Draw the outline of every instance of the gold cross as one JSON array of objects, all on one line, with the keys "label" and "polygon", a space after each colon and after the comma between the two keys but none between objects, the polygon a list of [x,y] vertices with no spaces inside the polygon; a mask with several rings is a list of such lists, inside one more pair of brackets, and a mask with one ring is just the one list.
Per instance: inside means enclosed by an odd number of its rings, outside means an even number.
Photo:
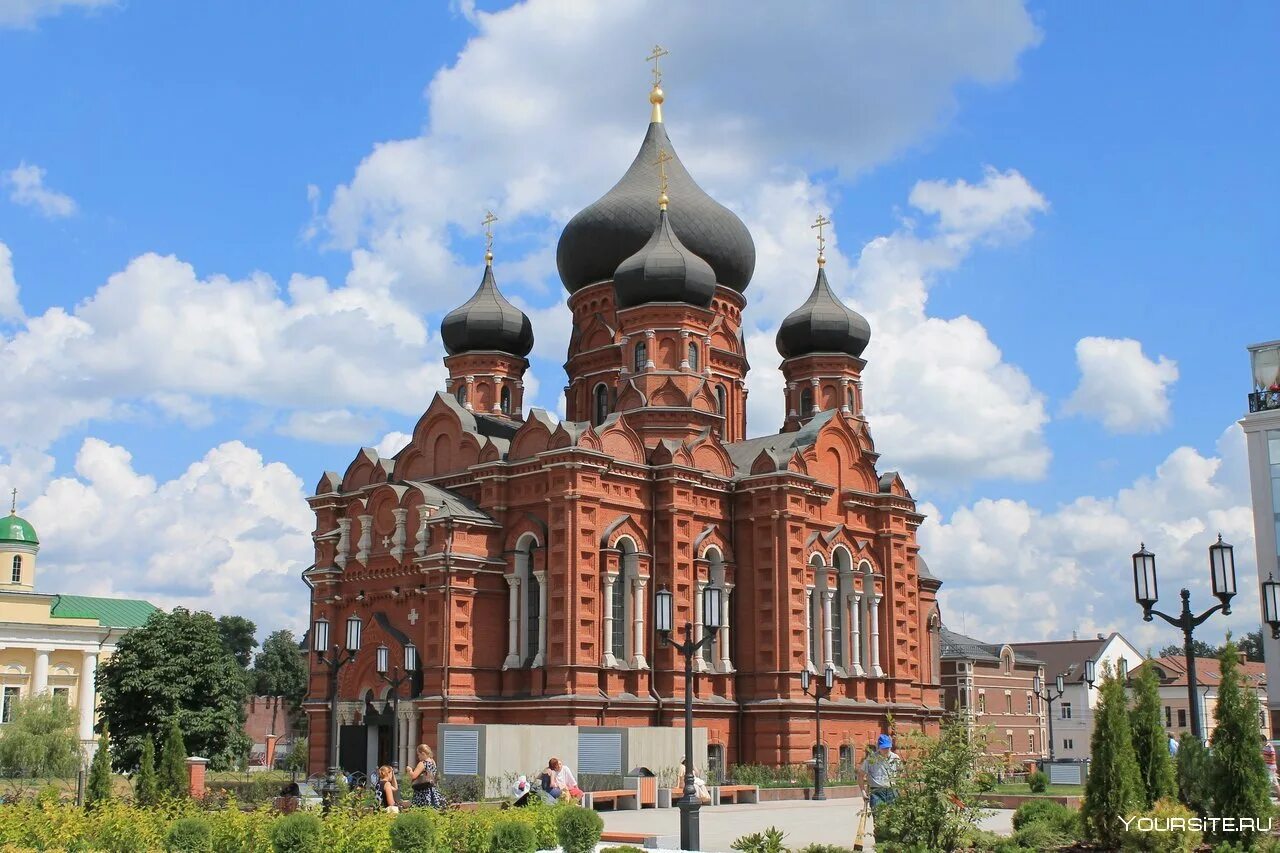
[{"label": "gold cross", "polygon": [[671,53],[660,46],[655,44],[655,45],[650,55],[646,57],[646,61],[651,61],[653,64],[652,72],[653,76],[653,84],[655,88],[659,86],[661,82],[661,73],[659,67],[659,61],[661,57],[668,55]]},{"label": "gold cross", "polygon": [[492,211],[487,210],[486,215],[482,223],[485,229],[486,243],[486,257],[490,259],[492,254],[493,240],[492,223],[499,221]]},{"label": "gold cross", "polygon": [[654,163],[658,166],[660,178],[660,201],[666,198],[668,186],[665,170],[665,163],[674,159],[666,152],[664,148],[660,148],[660,152]]},{"label": "gold cross", "polygon": [[832,224],[831,220],[827,219],[824,215],[820,213],[815,222],[810,229],[816,228],[818,230],[819,260],[821,261],[825,260],[824,256],[825,244],[825,238],[823,234],[823,228]]},{"label": "gold cross", "polygon": [[12,497],[11,512],[16,513],[16,504],[18,489],[14,488],[11,493]]}]

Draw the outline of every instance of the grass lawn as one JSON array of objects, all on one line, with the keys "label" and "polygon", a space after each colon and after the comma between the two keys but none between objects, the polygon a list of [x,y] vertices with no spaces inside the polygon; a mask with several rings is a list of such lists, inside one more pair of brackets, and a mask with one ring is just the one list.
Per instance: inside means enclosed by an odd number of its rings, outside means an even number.
[{"label": "grass lawn", "polygon": [[1010,782],[997,784],[991,793],[1000,794],[1010,794],[1034,796],[1084,796],[1084,785],[1050,784],[1042,794],[1033,794],[1027,782]]}]

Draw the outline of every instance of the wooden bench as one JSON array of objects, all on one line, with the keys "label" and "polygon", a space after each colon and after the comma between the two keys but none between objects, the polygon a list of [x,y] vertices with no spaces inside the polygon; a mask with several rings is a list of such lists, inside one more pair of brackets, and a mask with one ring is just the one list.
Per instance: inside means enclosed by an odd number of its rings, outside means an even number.
[{"label": "wooden bench", "polygon": [[605,791],[585,791],[583,797],[583,807],[594,809],[605,803],[610,803],[615,810],[625,809],[634,810],[640,809],[638,790],[607,790]]},{"label": "wooden bench", "polygon": [[643,848],[648,840],[654,837],[652,834],[606,830],[602,832],[600,840],[602,843],[617,844],[628,844]]},{"label": "wooden bench", "polygon": [[752,785],[721,785],[712,789],[714,805],[721,805],[727,803],[748,803],[755,804],[759,803],[759,787]]}]

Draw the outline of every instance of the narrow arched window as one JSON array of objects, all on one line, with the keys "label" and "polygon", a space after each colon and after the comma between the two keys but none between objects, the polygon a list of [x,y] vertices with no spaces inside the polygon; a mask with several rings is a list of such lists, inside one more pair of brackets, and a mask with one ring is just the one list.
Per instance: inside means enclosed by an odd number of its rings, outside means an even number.
[{"label": "narrow arched window", "polygon": [[502,414],[511,415],[511,393],[509,387],[503,386],[500,397],[500,407]]},{"label": "narrow arched window", "polygon": [[14,555],[12,562],[12,572],[11,581],[16,584],[21,583],[22,577],[22,557],[19,555]]},{"label": "narrow arched window", "polygon": [[459,404],[466,405],[467,401],[467,385],[459,383],[455,390],[455,398]]},{"label": "narrow arched window", "polygon": [[647,345],[647,341],[638,341],[635,346],[634,353],[634,368],[635,372],[640,372],[644,371],[648,360]]},{"label": "narrow arched window", "polygon": [[725,386],[721,385],[716,388],[717,410],[717,414],[723,416],[726,414],[727,409],[726,402],[727,394]]},{"label": "narrow arched window", "polygon": [[806,416],[812,412],[814,401],[814,396],[811,388],[806,388],[801,391],[800,406],[800,416]]},{"label": "narrow arched window", "polygon": [[595,388],[593,394],[593,413],[592,420],[595,425],[601,425],[609,414],[609,392],[607,386],[603,384],[598,384]]},{"label": "narrow arched window", "polygon": [[688,354],[687,359],[691,370],[697,371],[699,368],[699,351],[696,343],[690,342],[688,346]]}]

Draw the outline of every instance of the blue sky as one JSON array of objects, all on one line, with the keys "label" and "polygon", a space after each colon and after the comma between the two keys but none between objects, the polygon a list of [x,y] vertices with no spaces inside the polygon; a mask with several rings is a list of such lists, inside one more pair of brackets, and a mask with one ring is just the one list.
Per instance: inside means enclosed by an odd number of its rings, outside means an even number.
[{"label": "blue sky", "polygon": [[[918,11],[803,3],[783,22],[752,13],[726,23],[713,5],[661,15],[638,3],[593,10],[544,4],[428,7],[422,4],[60,4],[27,0],[0,12],[0,245],[0,315],[9,265],[21,308],[0,319],[0,369],[26,401],[22,414],[0,421],[0,473],[20,487],[46,542],[44,588],[77,586],[250,613],[261,622],[296,620],[306,599],[293,579],[308,560],[304,495],[325,468],[343,469],[358,447],[409,429],[439,383],[437,320],[479,282],[478,222],[487,206],[498,211],[498,283],[535,316],[537,404],[557,411],[566,322],[550,249],[566,217],[604,191],[625,168],[644,131],[648,47],[667,44],[668,125],[681,156],[706,188],[741,212],[761,247],[754,312],[752,434],[774,430],[771,329],[813,280],[810,220],[822,208],[837,224],[832,283],[873,321],[867,400],[885,467],[901,468],[932,518],[921,539],[949,590],[943,604],[972,632],[1026,639],[1116,628],[1154,642],[1116,582],[1140,536],[1163,545],[1162,569],[1200,585],[1207,528],[1226,527],[1246,579],[1253,565],[1241,452],[1231,427],[1249,389],[1245,344],[1280,337],[1267,309],[1275,266],[1280,11],[1265,3],[1206,9],[1173,4],[1154,17],[1135,6],[948,4]],[[1031,615],[1008,616],[1001,599],[1017,592],[1016,577],[1044,596]],[[98,527],[121,507],[150,535],[111,534]],[[355,375],[309,394],[300,387],[344,368]],[[310,301],[289,285],[292,276],[314,277]]]}]

